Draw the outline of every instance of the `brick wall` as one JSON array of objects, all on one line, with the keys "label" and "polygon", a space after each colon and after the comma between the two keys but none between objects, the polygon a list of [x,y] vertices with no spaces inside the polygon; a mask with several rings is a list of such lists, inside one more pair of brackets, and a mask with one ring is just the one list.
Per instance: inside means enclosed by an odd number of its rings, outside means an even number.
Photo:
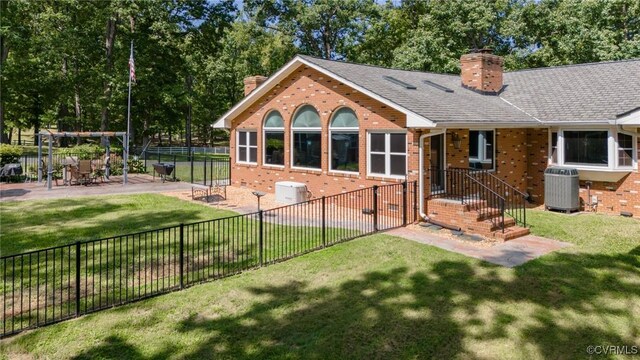
[{"label": "brick wall", "polygon": [[527,151],[527,129],[514,128],[512,129],[496,129],[496,170],[495,175],[509,184],[524,192],[527,188],[527,170],[528,166]]},{"label": "brick wall", "polygon": [[[598,181],[592,181],[590,194],[598,196],[597,212],[617,214],[623,211],[632,213],[636,217],[640,216],[640,174],[637,170],[630,173],[615,183]],[[527,129],[526,143],[528,156],[527,175],[527,190],[532,196],[536,204],[544,204],[544,171],[547,167],[548,159],[548,129]],[[582,205],[590,202],[586,182],[580,180],[580,196]],[[640,140],[637,148],[640,149]]]},{"label": "brick wall", "polygon": [[[621,212],[630,212],[636,217],[640,217],[640,174],[637,172],[633,172],[615,183],[603,182],[592,182],[590,189],[590,195],[599,197],[596,212],[601,212],[617,214]],[[589,202],[587,186],[582,180],[580,183],[580,196],[584,204]]]},{"label": "brick wall", "polygon": [[[366,176],[366,133],[367,129],[403,130],[406,122],[405,115],[349,87],[310,68],[301,66],[240,115],[232,122],[230,143],[232,158],[232,184],[238,186],[244,186],[263,191],[274,192],[276,181],[293,181],[306,183],[313,196],[328,195],[381,184],[401,182],[402,180]],[[359,173],[354,175],[329,172],[329,136],[328,128],[332,113],[344,105],[355,111],[359,121]],[[303,104],[312,105],[317,110],[322,122],[322,143],[321,170],[292,169],[290,165],[291,159],[291,135],[290,128],[294,112]],[[284,119],[285,129],[285,146],[284,167],[277,168],[262,164],[263,139],[262,126],[265,114],[274,109],[278,110]],[[258,131],[258,165],[237,164],[235,157],[236,145],[236,133],[237,129],[249,129]],[[419,132],[407,131],[407,143],[409,180],[418,180],[418,144]]]},{"label": "brick wall", "polygon": [[462,55],[460,59],[461,69],[461,81],[463,86],[484,93],[497,93],[503,88],[503,58],[499,56],[488,53],[471,53]]},{"label": "brick wall", "polygon": [[[328,195],[381,184],[401,182],[394,179],[366,176],[366,134],[368,129],[393,130],[404,129],[406,119],[403,114],[351,88],[312,69],[302,66],[285,79],[234,120],[231,127],[232,183],[237,186],[244,186],[263,191],[274,192],[276,181],[293,181],[305,183],[314,196]],[[541,205],[544,201],[544,173],[548,159],[548,129],[496,129],[496,168],[495,175],[518,188],[531,194],[534,202]],[[291,169],[290,164],[290,127],[294,111],[303,104],[309,104],[315,107],[322,121],[322,157],[320,170]],[[360,123],[359,135],[360,149],[358,174],[342,174],[329,171],[329,143],[328,126],[333,112],[343,106],[347,106],[354,110]],[[628,211],[640,217],[640,173],[634,172],[616,183],[593,182],[591,194],[599,197],[598,211],[612,213]],[[262,161],[263,140],[262,125],[265,115],[272,109],[280,111],[285,123],[285,164],[282,168],[263,166]],[[446,163],[448,167],[468,168],[469,142],[469,129],[448,129],[446,136]],[[258,130],[258,165],[237,164],[235,160],[236,129]],[[419,172],[419,137],[430,130],[408,130],[407,134],[408,180],[417,180]],[[430,153],[430,138],[425,138],[425,167],[429,167]],[[451,135],[456,132],[462,144],[459,149],[455,149]],[[581,183],[581,198],[588,203],[585,183]],[[427,171],[425,172],[425,186],[429,187]]]},{"label": "brick wall", "polygon": [[[526,190],[527,179],[526,175],[527,171],[526,133],[526,129],[495,129],[496,143],[496,168],[495,175],[522,191]],[[446,146],[447,167],[462,168],[469,168],[469,129],[447,129]],[[458,134],[461,143],[459,149],[456,149],[451,138],[453,133]],[[425,149],[429,149],[430,144],[428,137],[425,142]],[[426,156],[430,156],[429,152],[425,151]]]},{"label": "brick wall", "polygon": [[526,140],[527,153],[528,157],[527,170],[527,185],[526,190],[532,197],[533,202],[537,204],[544,204],[544,170],[546,169],[548,161],[548,129],[534,129],[527,129]]}]

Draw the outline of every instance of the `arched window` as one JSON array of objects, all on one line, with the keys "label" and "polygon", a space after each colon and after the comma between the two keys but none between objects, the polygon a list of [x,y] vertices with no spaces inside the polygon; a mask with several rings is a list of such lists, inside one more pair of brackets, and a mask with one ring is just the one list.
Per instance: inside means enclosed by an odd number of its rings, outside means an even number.
[{"label": "arched window", "polygon": [[321,123],[319,115],[313,106],[309,105],[303,105],[295,114],[292,125],[292,167],[299,167],[321,169]]},{"label": "arched window", "polygon": [[284,122],[280,113],[276,110],[269,112],[264,121],[264,164],[282,166],[284,165]]},{"label": "arched window", "polygon": [[359,172],[359,123],[356,115],[354,111],[347,107],[343,107],[334,112],[330,126],[330,146],[331,160],[330,169],[334,171],[355,172]]}]

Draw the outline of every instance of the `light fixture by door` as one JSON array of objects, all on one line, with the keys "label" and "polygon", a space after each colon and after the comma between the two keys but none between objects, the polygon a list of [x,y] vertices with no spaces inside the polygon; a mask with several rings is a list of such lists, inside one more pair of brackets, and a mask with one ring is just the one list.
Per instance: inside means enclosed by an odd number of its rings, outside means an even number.
[{"label": "light fixture by door", "polygon": [[452,142],[456,150],[459,150],[461,146],[461,140],[459,136],[456,132],[453,132],[451,133],[452,137]]}]

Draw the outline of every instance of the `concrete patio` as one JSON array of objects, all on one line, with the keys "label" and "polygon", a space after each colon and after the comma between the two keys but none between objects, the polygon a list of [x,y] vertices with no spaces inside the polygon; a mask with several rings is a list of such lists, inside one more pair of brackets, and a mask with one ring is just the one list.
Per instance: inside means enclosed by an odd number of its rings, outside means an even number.
[{"label": "concrete patio", "polygon": [[411,226],[409,227],[394,229],[386,232],[386,234],[400,237],[454,252],[502,266],[512,268],[523,264],[529,261],[557,250],[571,246],[571,244],[559,241],[532,235],[529,235],[490,246],[482,246],[465,241],[438,236],[418,227]]},{"label": "concrete patio", "polygon": [[158,176],[154,179],[152,176],[144,174],[132,174],[128,176],[128,185],[122,185],[122,176],[112,176],[109,182],[97,182],[86,186],[84,185],[63,186],[61,180],[58,186],[54,185],[51,190],[47,190],[46,183],[29,182],[27,183],[0,183],[0,202],[9,201],[19,201],[52,199],[81,196],[128,194],[143,193],[159,193],[186,190],[190,190],[192,185],[187,182],[168,182],[162,183]]}]

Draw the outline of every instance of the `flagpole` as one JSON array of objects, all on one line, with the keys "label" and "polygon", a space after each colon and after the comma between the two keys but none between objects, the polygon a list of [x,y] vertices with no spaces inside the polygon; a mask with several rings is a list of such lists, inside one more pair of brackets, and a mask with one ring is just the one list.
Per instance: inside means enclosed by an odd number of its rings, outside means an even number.
[{"label": "flagpole", "polygon": [[[131,92],[132,78],[131,69],[129,66],[128,99],[127,120],[127,131],[125,149],[124,163],[123,172],[123,176],[124,184],[127,184],[128,172],[128,163],[130,144],[131,117]],[[131,40],[130,61],[133,59],[133,40]]]}]

